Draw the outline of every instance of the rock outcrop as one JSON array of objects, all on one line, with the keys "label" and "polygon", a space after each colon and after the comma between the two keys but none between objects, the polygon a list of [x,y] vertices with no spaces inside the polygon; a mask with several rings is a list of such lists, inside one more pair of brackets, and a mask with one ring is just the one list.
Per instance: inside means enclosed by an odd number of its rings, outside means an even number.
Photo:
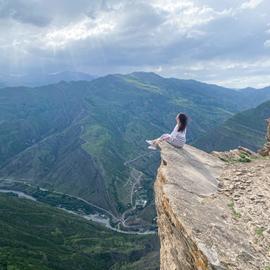
[{"label": "rock outcrop", "polygon": [[158,216],[158,224],[161,247],[160,253],[161,261],[161,270],[197,270],[215,269],[252,270],[258,269],[265,270],[270,268],[270,230],[269,226],[270,220],[270,159],[255,159],[248,163],[236,162],[226,163],[214,156],[187,145],[182,149],[177,149],[166,143],[161,143],[161,163],[155,184],[156,204]]},{"label": "rock outcrop", "polygon": [[262,149],[258,152],[263,156],[270,156],[270,118],[268,119],[267,120],[267,125],[268,123],[266,138],[266,142]]},{"label": "rock outcrop", "polygon": [[221,152],[213,151],[212,154],[213,155],[224,161],[229,162],[238,162],[236,161],[243,162],[249,162],[253,159],[258,158],[258,154],[246,148],[240,146],[236,149],[230,150],[229,151]]}]

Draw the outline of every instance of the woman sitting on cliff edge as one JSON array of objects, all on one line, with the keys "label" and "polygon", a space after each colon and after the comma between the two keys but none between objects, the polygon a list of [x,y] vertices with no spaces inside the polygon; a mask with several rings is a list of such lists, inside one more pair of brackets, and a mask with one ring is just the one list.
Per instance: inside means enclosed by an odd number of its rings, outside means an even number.
[{"label": "woman sitting on cliff edge", "polygon": [[154,140],[146,140],[146,141],[149,145],[149,149],[155,150],[158,148],[156,148],[159,142],[165,141],[174,146],[178,148],[182,148],[186,142],[186,130],[187,126],[188,118],[185,114],[181,113],[179,113],[176,117],[176,123],[177,123],[171,134],[164,134],[160,137]]}]

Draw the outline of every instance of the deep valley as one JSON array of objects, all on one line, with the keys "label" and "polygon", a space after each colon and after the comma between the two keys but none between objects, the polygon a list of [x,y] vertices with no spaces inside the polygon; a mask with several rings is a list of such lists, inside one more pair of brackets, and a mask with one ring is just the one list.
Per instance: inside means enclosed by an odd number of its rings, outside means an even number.
[{"label": "deep valley", "polygon": [[[188,80],[181,80],[161,77],[153,73],[138,72],[126,75],[110,75],[90,81],[80,81],[64,82],[38,87],[12,87],[0,89],[0,184],[1,194],[0,209],[3,215],[7,209],[16,213],[1,223],[3,230],[16,224],[16,234],[7,236],[1,235],[0,241],[7,244],[7,248],[1,251],[0,263],[13,266],[17,269],[29,269],[16,267],[30,264],[37,267],[41,257],[44,263],[44,269],[66,269],[58,263],[63,260],[63,254],[59,251],[54,262],[48,256],[52,250],[58,250],[62,244],[67,248],[64,254],[73,254],[74,258],[71,269],[75,269],[76,260],[81,262],[81,269],[86,269],[84,265],[96,265],[92,269],[102,269],[103,265],[111,267],[105,269],[137,269],[138,265],[145,265],[154,256],[154,263],[149,265],[149,270],[158,269],[158,244],[156,232],[156,215],[153,191],[153,184],[160,161],[159,151],[148,151],[145,140],[154,138],[173,129],[175,116],[179,112],[185,112],[189,115],[188,142],[208,151],[216,149],[226,150],[239,145],[257,150],[263,142],[266,128],[263,117],[269,114],[270,88],[261,89],[235,90]],[[34,232],[33,247],[28,250],[23,241],[30,232],[19,229],[21,224],[15,222],[17,216],[20,221],[27,213],[31,213],[28,222],[37,214],[37,220],[33,220]],[[44,226],[42,233],[58,236],[45,243],[50,249],[38,252],[39,241],[46,241],[38,237],[39,226]],[[23,240],[18,242],[22,256],[31,256],[26,252],[32,252],[34,259],[19,262],[22,258],[14,256],[17,247],[12,246],[12,239],[17,237]],[[73,224],[68,237],[61,229],[62,224],[65,228],[70,222]],[[112,242],[106,254],[102,241],[106,242],[108,237]],[[36,200],[36,202],[18,198],[18,192]],[[71,240],[73,233],[75,249],[65,246]],[[255,130],[250,129],[250,118],[256,124]],[[56,225],[50,216],[55,216],[61,224]],[[93,240],[87,240],[92,233],[99,235]],[[124,242],[132,248],[126,254]],[[66,257],[64,260],[68,265],[71,261]],[[42,215],[42,225],[38,222]]]}]

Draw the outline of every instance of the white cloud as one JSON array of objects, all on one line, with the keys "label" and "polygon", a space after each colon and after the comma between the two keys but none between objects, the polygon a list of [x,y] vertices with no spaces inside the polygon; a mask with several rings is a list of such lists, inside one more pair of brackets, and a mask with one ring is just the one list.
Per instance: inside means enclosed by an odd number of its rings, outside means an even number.
[{"label": "white cloud", "polygon": [[[34,70],[41,70],[45,72],[55,72],[61,70],[72,70],[83,71],[98,74],[121,72],[125,73],[137,70],[155,71],[164,75],[227,83],[231,80],[236,83],[238,76],[244,85],[243,78],[248,76],[259,78],[260,73],[264,81],[268,78],[265,74],[270,68],[264,59],[270,59],[269,40],[269,21],[267,12],[270,8],[270,1],[254,0],[228,0],[224,1],[208,0],[80,0],[73,1],[64,0],[0,0],[0,51],[1,55],[0,72],[21,73]],[[248,80],[255,84],[260,80]],[[270,84],[270,80],[265,82]]]},{"label": "white cloud", "polygon": [[195,62],[185,65],[173,65],[163,66],[162,69],[161,74],[165,76],[169,76],[180,77],[185,79],[196,78],[200,77],[202,81],[209,83],[219,84],[227,87],[236,88],[242,88],[250,86],[255,87],[262,87],[269,86],[270,76],[268,70],[270,70],[270,62],[269,58],[262,58],[255,61],[250,60],[248,61],[217,60],[207,61],[209,60]]},{"label": "white cloud", "polygon": [[264,0],[249,0],[245,2],[241,5],[242,10],[243,9],[253,9],[258,7]]},{"label": "white cloud", "polygon": [[67,45],[73,42],[77,41],[84,40],[91,37],[102,36],[112,32],[115,27],[114,21],[109,19],[103,16],[95,20],[89,18],[85,18],[79,22],[58,29],[50,30],[48,32],[43,40],[48,48],[59,49],[63,49]]},{"label": "white cloud", "polygon": [[264,47],[269,48],[270,48],[270,40],[266,40],[264,43]]},{"label": "white cloud", "polygon": [[196,4],[193,1],[189,0],[176,1],[172,0],[153,0],[149,2],[160,12],[164,12],[166,19],[164,23],[172,26],[181,31],[187,31],[193,28],[193,27],[200,26],[220,17],[228,15],[229,11],[224,9],[222,12],[219,12],[210,7],[206,5],[202,5]]},{"label": "white cloud", "polygon": [[254,75],[252,76],[242,75],[235,77],[231,77],[226,79],[220,80],[212,80],[214,81],[209,80],[208,83],[212,83],[224,86],[230,88],[240,89],[242,88],[251,87],[262,88],[267,87],[269,86],[270,76],[270,75],[262,74],[264,75]]}]

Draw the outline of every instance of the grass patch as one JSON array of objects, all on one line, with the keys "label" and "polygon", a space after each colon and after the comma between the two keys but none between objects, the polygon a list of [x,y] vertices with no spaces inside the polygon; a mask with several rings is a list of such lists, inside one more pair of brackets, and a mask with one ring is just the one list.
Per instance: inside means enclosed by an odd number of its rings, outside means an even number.
[{"label": "grass patch", "polygon": [[93,155],[97,157],[99,157],[103,152],[105,148],[106,150],[106,145],[110,143],[111,137],[107,129],[97,124],[87,124],[89,125],[85,125],[85,129],[84,133],[81,138],[86,142],[82,145],[82,146],[84,150]]},{"label": "grass patch", "polygon": [[230,202],[227,206],[231,209],[233,217],[236,219],[242,218],[241,217],[241,213],[237,212],[235,209],[235,207],[234,202]]},{"label": "grass patch", "polygon": [[239,158],[239,162],[241,162],[246,163],[251,162],[251,157],[246,153],[241,153]]},{"label": "grass patch", "polygon": [[156,93],[160,93],[161,91],[162,90],[158,87],[149,83],[149,84],[143,82],[138,80],[137,79],[132,77],[127,77],[129,78],[125,78],[125,81],[135,86],[140,89],[146,90],[150,92]]},{"label": "grass patch", "polygon": [[265,232],[265,228],[261,227],[257,227],[255,231],[255,232],[257,236],[262,237],[263,235],[264,230]]}]

